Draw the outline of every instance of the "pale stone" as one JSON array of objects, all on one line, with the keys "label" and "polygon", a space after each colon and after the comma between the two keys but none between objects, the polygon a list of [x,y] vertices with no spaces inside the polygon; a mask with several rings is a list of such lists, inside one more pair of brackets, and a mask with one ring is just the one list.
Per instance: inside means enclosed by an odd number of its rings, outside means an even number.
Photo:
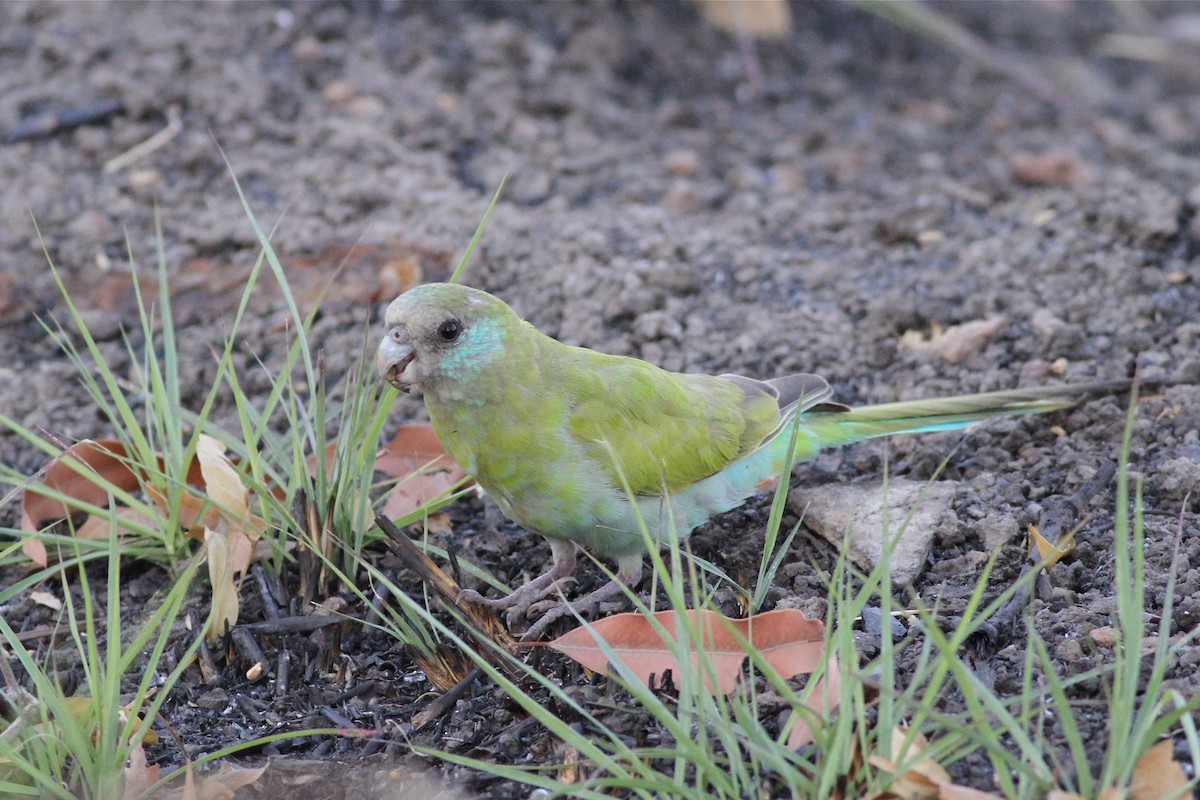
[{"label": "pale stone", "polygon": [[851,560],[863,570],[872,571],[883,559],[885,526],[885,497],[886,501],[886,533],[900,538],[890,556],[889,567],[892,582],[899,586],[908,586],[924,568],[934,536],[957,525],[957,518],[950,506],[958,489],[955,482],[917,482],[893,477],[887,484],[834,484],[793,489],[789,494],[789,507],[797,513],[803,512],[805,525],[839,547],[846,541]]}]

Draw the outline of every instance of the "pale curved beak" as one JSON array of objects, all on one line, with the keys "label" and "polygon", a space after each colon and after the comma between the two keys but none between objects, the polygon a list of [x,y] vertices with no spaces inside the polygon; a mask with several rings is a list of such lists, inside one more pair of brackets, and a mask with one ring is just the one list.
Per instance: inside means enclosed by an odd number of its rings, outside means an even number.
[{"label": "pale curved beak", "polygon": [[376,359],[376,370],[380,378],[401,391],[408,392],[412,382],[405,380],[404,373],[415,357],[414,349],[406,340],[405,330],[394,326],[386,332],[378,348]]}]

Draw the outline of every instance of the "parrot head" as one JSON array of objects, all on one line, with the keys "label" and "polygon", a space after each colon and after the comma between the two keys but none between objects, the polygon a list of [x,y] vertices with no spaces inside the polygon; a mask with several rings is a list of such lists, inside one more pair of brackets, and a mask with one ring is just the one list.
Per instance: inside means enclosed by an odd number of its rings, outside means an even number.
[{"label": "parrot head", "polygon": [[511,308],[490,294],[458,284],[432,283],[415,287],[392,301],[385,313],[385,333],[377,351],[376,370],[381,379],[404,392],[415,387],[427,394],[451,383],[470,380],[495,361],[508,334],[521,320]]}]

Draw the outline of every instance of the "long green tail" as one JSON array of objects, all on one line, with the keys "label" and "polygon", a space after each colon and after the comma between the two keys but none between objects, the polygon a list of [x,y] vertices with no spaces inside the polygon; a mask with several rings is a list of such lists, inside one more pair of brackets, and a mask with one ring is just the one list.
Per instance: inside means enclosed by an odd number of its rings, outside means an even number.
[{"label": "long green tail", "polygon": [[1082,397],[1091,394],[1114,394],[1130,391],[1131,381],[1108,381],[1002,391],[924,400],[904,401],[839,411],[815,409],[801,414],[801,429],[794,458],[797,462],[814,458],[820,450],[887,435],[959,429],[989,418],[1038,414],[1071,407]]}]

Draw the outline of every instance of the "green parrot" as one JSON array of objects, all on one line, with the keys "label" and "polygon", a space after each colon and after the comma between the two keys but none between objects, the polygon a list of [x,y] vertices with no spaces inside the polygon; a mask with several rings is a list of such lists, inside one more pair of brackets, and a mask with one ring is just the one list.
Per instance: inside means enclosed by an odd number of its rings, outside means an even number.
[{"label": "green parrot", "polygon": [[[668,372],[641,360],[565,345],[539,332],[497,297],[460,284],[423,284],[399,296],[388,306],[376,363],[379,377],[401,390],[420,389],[439,442],[515,523],[548,539],[553,557],[551,569],[502,599],[484,601],[509,613],[510,623],[532,610],[553,612],[538,622],[538,629],[569,610],[556,602],[539,602],[571,578],[578,546],[617,562],[617,579],[632,587],[640,580],[645,547],[638,514],[658,541],[669,535],[682,538],[710,518],[739,506],[794,463],[813,459],[823,449],[890,434],[955,429],[991,417],[1041,413],[1069,407],[1081,394],[1125,388],[1128,382],[1088,383],[892,403],[854,409],[830,401],[831,387],[817,374],[795,374],[764,381],[730,374],[716,376]],[[615,580],[575,603],[587,608],[621,591]],[[621,475],[633,492],[633,504],[623,489]],[[793,427],[797,429],[796,447],[788,451]]]}]

